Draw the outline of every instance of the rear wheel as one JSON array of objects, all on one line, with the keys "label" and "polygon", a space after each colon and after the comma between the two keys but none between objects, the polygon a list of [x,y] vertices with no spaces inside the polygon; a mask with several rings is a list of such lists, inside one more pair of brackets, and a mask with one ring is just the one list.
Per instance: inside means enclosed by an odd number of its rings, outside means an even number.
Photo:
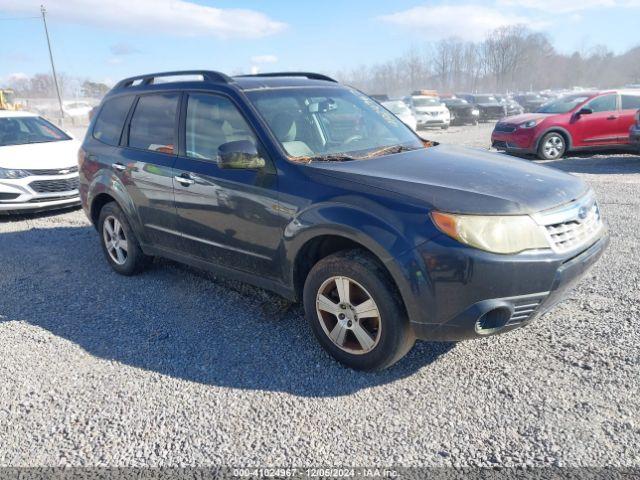
[{"label": "rear wheel", "polygon": [[143,270],[149,263],[151,259],[142,252],[138,241],[126,217],[118,205],[114,202],[110,202],[103,206],[100,213],[98,225],[100,234],[102,248],[108,262],[116,272],[127,276],[136,274]]},{"label": "rear wheel", "polygon": [[561,158],[564,154],[566,150],[566,142],[564,136],[557,132],[550,132],[543,136],[538,147],[538,158],[545,160],[553,160]]},{"label": "rear wheel", "polygon": [[360,370],[374,370],[386,368],[401,359],[413,346],[414,340],[404,308],[387,273],[371,255],[358,249],[327,256],[313,267],[306,280],[304,290],[304,301],[305,313],[315,335],[325,350],[337,360],[349,367]]}]

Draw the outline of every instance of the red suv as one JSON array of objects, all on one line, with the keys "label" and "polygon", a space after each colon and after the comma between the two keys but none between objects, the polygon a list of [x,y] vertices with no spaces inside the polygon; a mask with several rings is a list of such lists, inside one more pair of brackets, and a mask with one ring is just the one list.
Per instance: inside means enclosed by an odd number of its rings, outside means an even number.
[{"label": "red suv", "polygon": [[568,95],[543,105],[535,112],[503,118],[496,125],[492,134],[492,147],[512,153],[535,154],[541,159],[551,160],[560,158],[568,151],[599,149],[610,147],[622,148],[630,146],[629,131],[635,120],[636,113],[640,107],[640,90],[585,92]]}]

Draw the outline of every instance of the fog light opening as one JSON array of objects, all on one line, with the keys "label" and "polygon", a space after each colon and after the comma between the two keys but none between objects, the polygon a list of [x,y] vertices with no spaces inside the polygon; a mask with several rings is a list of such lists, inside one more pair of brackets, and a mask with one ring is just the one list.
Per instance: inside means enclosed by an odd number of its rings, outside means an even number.
[{"label": "fog light opening", "polygon": [[481,335],[489,335],[497,332],[505,327],[511,316],[512,312],[508,307],[499,307],[488,311],[477,319],[475,326],[476,332]]}]

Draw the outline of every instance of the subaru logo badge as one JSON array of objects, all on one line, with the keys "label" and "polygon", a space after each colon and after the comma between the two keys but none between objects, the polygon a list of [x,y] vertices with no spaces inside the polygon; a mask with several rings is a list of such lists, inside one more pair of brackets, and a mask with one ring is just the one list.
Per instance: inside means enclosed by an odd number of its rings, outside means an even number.
[{"label": "subaru logo badge", "polygon": [[584,206],[579,209],[578,214],[579,219],[584,220],[587,216],[588,211],[586,207]]}]

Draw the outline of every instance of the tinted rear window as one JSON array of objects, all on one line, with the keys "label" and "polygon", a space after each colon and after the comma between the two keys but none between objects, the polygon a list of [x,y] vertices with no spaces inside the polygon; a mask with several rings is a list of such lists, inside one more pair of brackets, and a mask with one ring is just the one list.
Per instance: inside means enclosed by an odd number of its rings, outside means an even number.
[{"label": "tinted rear window", "polygon": [[131,147],[155,151],[163,153],[174,154],[176,116],[179,99],[179,93],[167,93],[165,94],[153,94],[140,97],[132,117],[129,130],[129,146]]},{"label": "tinted rear window", "polygon": [[621,98],[622,102],[622,110],[633,109],[640,109],[640,95],[627,95],[623,94]]},{"label": "tinted rear window", "polygon": [[100,112],[95,124],[93,132],[93,137],[109,145],[118,145],[125,120],[131,106],[133,100],[133,96],[124,96],[107,100]]}]

